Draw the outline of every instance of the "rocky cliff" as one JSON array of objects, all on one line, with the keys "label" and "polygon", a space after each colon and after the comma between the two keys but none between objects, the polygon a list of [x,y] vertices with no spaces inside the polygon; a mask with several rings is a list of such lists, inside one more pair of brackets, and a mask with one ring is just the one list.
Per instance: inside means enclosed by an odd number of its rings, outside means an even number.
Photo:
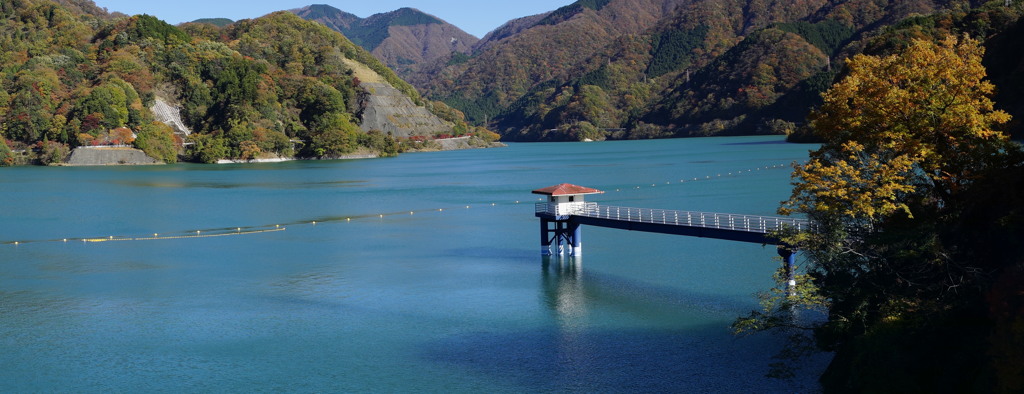
[{"label": "rocky cliff", "polygon": [[361,129],[365,131],[378,130],[386,133],[390,133],[397,138],[416,136],[428,136],[440,133],[451,133],[452,125],[446,123],[423,107],[415,105],[408,97],[387,83],[379,82],[365,82],[360,85],[368,94],[364,97]]}]

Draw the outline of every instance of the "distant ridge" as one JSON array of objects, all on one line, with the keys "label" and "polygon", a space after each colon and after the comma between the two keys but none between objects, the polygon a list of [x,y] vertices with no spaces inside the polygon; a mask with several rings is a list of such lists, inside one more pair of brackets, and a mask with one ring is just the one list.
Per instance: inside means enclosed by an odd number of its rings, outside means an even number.
[{"label": "distant ridge", "polygon": [[231,19],[223,18],[202,18],[193,21],[190,23],[201,23],[210,24],[219,27],[225,27],[235,22]]},{"label": "distant ridge", "polygon": [[475,37],[441,19],[413,8],[404,8],[363,18],[328,5],[317,4],[290,11],[305,19],[315,21],[342,33],[354,43],[369,51],[404,78],[407,78],[427,64],[450,57],[454,53],[468,54],[479,40]]}]

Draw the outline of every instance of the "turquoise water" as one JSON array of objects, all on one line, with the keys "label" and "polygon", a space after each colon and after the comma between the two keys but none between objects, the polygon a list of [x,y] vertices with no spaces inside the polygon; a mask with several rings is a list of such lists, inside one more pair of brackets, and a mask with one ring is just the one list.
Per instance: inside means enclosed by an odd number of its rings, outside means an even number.
[{"label": "turquoise water", "polygon": [[[541,258],[532,190],[566,181],[607,191],[588,200],[615,205],[772,215],[789,190],[789,163],[806,159],[809,146],[784,144],[777,136],[562,144],[517,144],[501,149],[412,154],[387,159],[214,166],[187,165],[120,168],[9,168],[0,173],[0,391],[340,392],[810,392],[825,360],[812,363],[795,382],[763,378],[781,339],[768,335],[734,338],[727,327],[735,317],[757,307],[753,293],[770,287],[776,254],[773,247],[587,227],[583,231],[584,258],[574,261]],[[201,237],[149,240],[136,239],[197,235]]]}]

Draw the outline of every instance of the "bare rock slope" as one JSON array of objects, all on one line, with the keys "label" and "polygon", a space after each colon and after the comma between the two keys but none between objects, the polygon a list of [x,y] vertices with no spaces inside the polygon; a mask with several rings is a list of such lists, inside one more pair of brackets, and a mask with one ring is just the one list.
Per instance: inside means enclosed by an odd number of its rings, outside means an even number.
[{"label": "bare rock slope", "polygon": [[400,138],[414,136],[429,136],[434,134],[451,132],[453,126],[446,123],[423,107],[413,103],[410,98],[387,83],[379,82],[363,82],[360,86],[366,90],[368,94],[365,100],[361,127],[363,131],[378,130]]}]

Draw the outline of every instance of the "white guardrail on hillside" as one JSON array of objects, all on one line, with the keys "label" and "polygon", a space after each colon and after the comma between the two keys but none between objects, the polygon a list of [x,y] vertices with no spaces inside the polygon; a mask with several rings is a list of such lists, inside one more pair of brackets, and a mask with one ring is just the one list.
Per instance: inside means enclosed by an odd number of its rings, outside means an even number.
[{"label": "white guardrail on hillside", "polygon": [[548,203],[537,203],[535,212],[558,216],[564,216],[571,215],[634,222],[672,225],[763,233],[789,228],[800,231],[807,230],[809,226],[809,221],[805,219],[750,215],[641,208],[610,206],[600,205],[596,203],[553,204]]}]

